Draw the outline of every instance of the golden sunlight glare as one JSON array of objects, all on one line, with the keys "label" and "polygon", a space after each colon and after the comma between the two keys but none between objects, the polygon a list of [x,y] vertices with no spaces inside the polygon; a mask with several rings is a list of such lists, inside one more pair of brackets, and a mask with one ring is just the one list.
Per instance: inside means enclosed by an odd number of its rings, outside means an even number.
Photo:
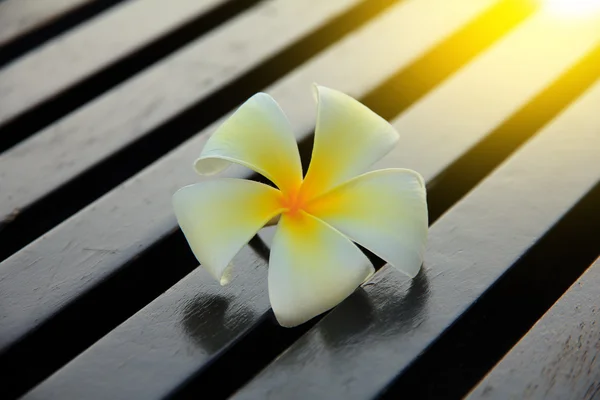
[{"label": "golden sunlight glare", "polygon": [[593,13],[600,12],[600,0],[543,0],[546,8],[553,13],[563,16],[567,16],[582,17]]}]

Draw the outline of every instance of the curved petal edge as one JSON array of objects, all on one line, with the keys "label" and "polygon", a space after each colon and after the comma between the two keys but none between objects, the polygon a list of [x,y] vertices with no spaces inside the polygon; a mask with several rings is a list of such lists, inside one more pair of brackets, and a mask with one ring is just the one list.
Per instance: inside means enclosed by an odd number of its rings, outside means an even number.
[{"label": "curved petal edge", "polygon": [[374,272],[373,266],[361,250],[342,234],[322,221],[301,211],[293,216],[283,214],[274,237],[270,256],[268,281],[270,302],[278,322],[285,327],[291,327],[301,324],[334,307],[351,294]]},{"label": "curved petal edge", "polygon": [[303,184],[304,198],[309,199],[319,196],[348,180],[367,171],[370,166],[391,151],[399,139],[398,134],[391,124],[367,107],[351,97],[341,92],[321,86],[315,85],[315,90],[318,101],[318,107],[314,146],[310,165]]},{"label": "curved petal edge", "polygon": [[264,93],[258,93],[250,98],[241,106],[214,132],[205,145],[199,158],[195,161],[194,165],[197,172],[202,175],[211,175],[222,171],[232,163],[239,164],[251,169],[269,179],[282,190],[287,191],[296,189],[302,180],[302,168],[296,140],[289,122],[279,106],[272,97]]},{"label": "curved petal edge", "polygon": [[194,254],[201,265],[217,280],[223,285],[228,283],[230,277],[227,271],[233,258],[246,243],[272,218],[281,212],[281,192],[269,186],[256,182],[238,179],[217,179],[180,188],[173,196],[172,201],[177,220]]},{"label": "curved petal edge", "polygon": [[370,172],[359,176],[320,197],[316,198],[307,205],[306,211],[335,228],[357,243],[368,249],[410,277],[415,277],[419,271],[423,261],[428,231],[428,214],[425,188],[422,177],[414,171],[405,169],[387,169]]}]

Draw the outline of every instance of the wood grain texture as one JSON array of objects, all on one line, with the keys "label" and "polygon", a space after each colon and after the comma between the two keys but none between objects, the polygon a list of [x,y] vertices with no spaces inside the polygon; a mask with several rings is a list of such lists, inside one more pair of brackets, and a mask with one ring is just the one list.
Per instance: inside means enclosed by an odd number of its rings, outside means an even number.
[{"label": "wood grain texture", "polygon": [[591,400],[600,397],[600,258],[573,285],[514,348],[466,398],[470,399],[572,399]]},{"label": "wood grain texture", "polygon": [[56,96],[61,92],[112,64],[198,16],[226,0],[177,0],[166,2],[159,0],[132,0],[115,7],[106,13],[100,15],[83,25],[56,38],[0,70],[0,127],[29,109]]},{"label": "wood grain texture", "polygon": [[[600,157],[600,115],[594,110],[600,100],[600,81],[555,120],[526,144],[469,194],[439,219],[430,229],[430,237],[422,273],[412,283],[392,268],[386,266],[363,288],[364,294],[352,296],[331,312],[236,395],[235,399],[258,398],[317,398],[321,397],[355,399],[372,398],[384,390],[448,328],[580,199],[600,181],[600,164],[594,161]],[[577,134],[569,134],[575,125]],[[364,304],[357,308],[356,302]]]}]

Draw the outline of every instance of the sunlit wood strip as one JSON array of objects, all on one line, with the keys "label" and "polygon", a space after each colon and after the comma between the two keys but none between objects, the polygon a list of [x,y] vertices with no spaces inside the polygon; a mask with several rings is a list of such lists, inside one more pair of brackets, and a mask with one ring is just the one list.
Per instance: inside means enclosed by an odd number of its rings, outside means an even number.
[{"label": "sunlit wood strip", "polygon": [[467,148],[475,144],[510,115],[524,105],[600,42],[600,14],[586,19],[558,19],[550,13],[541,12],[510,33],[500,42],[480,56],[392,122],[402,137],[398,147],[374,168],[403,167],[418,169],[426,179],[434,178],[449,161],[456,158]]}]

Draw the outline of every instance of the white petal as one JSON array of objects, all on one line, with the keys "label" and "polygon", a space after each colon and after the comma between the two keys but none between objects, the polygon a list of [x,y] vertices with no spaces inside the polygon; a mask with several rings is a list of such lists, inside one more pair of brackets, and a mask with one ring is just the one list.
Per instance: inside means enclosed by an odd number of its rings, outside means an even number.
[{"label": "white petal", "polygon": [[402,169],[389,169],[374,171],[357,177],[334,190],[310,202],[304,210],[321,219],[411,277],[416,276],[422,263],[427,238],[428,218],[425,187],[421,176],[414,171]]},{"label": "white petal", "polygon": [[271,305],[279,323],[283,326],[290,327],[298,325],[332,308],[346,298],[374,272],[373,267],[365,255],[347,238],[328,225],[301,211],[293,215],[283,214],[277,228],[273,241],[270,258],[268,282]]},{"label": "white petal", "polygon": [[397,143],[399,136],[392,126],[384,119],[356,100],[340,92],[320,86],[316,86],[318,101],[318,112],[314,145],[311,162],[303,186],[304,199],[310,199],[322,194],[340,184],[368,170],[370,166],[389,152]]},{"label": "white petal", "polygon": [[271,96],[264,93],[258,93],[249,99],[232,114],[213,134],[207,142],[199,158],[195,163],[196,170],[201,174],[212,174],[220,172],[228,166],[231,162],[243,165],[265,176],[282,190],[287,191],[295,190],[299,185],[302,179],[302,169],[296,141],[289,122],[283,112]]},{"label": "white petal", "polygon": [[239,251],[267,222],[281,211],[281,194],[278,190],[263,184],[251,181],[234,179],[218,179],[187,186],[177,191],[173,196],[173,207],[180,226],[194,254],[202,266],[223,284],[227,283],[229,277],[223,275],[230,262]]}]

